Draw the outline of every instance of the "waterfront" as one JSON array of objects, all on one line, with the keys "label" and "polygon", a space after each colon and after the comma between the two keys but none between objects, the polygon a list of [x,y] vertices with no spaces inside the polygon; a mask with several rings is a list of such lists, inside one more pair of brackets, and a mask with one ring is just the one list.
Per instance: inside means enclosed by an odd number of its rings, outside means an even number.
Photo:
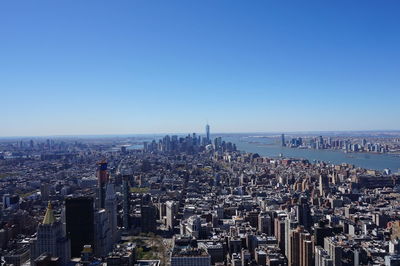
[{"label": "waterfront", "polygon": [[336,164],[347,163],[367,169],[382,170],[387,168],[394,172],[400,171],[400,157],[396,157],[396,155],[386,154],[358,153],[349,153],[347,154],[342,151],[336,150],[325,150],[303,149],[283,147],[275,141],[278,139],[271,137],[258,137],[247,135],[221,135],[225,141],[230,141],[236,144],[239,150],[248,152],[257,153],[262,156],[273,157],[277,157],[281,154],[287,158],[303,158],[313,162],[318,161],[322,161]]},{"label": "waterfront", "polygon": [[[282,147],[279,142],[279,136],[274,136],[270,135],[264,136],[256,136],[256,134],[217,134],[213,136],[216,137],[221,136],[224,141],[228,141],[236,144],[238,150],[248,152],[257,153],[262,156],[271,157],[279,157],[281,153],[286,158],[300,158],[309,160],[311,162],[323,161],[329,163],[338,164],[345,163],[352,164],[356,166],[368,169],[380,170],[389,169],[393,172],[400,172],[400,156],[391,154],[357,153],[345,153],[340,150],[327,150],[305,149]],[[158,135],[148,135],[134,136],[135,144],[127,149],[140,149],[144,146],[137,143],[139,142],[145,141],[149,142],[154,139],[158,140],[162,137]],[[187,134],[177,134],[180,136],[184,136]]]}]

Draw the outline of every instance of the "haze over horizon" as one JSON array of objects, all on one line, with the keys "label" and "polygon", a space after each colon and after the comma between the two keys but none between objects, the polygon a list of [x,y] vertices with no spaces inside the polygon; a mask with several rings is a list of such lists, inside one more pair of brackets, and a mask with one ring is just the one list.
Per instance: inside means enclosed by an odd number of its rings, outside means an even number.
[{"label": "haze over horizon", "polygon": [[[336,136],[347,135],[357,136],[360,135],[367,135],[375,133],[379,133],[383,135],[390,135],[391,133],[396,135],[400,135],[400,130],[343,130],[339,131],[271,131],[267,132],[263,131],[255,132],[212,132],[212,136],[231,135],[255,135],[259,134],[261,136],[281,136],[282,133],[288,136],[295,135],[299,136],[306,135],[312,135],[316,136],[318,135],[329,136],[338,135]],[[147,137],[154,136],[159,136],[174,135],[183,136],[190,135],[194,133],[204,136],[205,132],[198,130],[197,131],[177,132],[171,132],[141,133],[130,133],[120,134],[116,133],[104,134],[85,134],[55,135],[31,135],[9,136],[0,136],[0,139],[17,139],[40,138],[75,138],[118,137],[138,137],[143,136]]]},{"label": "haze over horizon", "polygon": [[400,109],[397,102],[400,97],[400,82],[398,76],[400,65],[400,2],[396,1],[350,1],[293,1],[283,3],[279,1],[200,1],[196,2],[170,1],[121,1],[117,3],[108,1],[1,1],[0,6],[0,87],[3,113],[0,117],[0,136],[104,135],[109,134],[159,134],[167,132],[202,132],[208,120],[214,133],[250,132],[399,130]]}]

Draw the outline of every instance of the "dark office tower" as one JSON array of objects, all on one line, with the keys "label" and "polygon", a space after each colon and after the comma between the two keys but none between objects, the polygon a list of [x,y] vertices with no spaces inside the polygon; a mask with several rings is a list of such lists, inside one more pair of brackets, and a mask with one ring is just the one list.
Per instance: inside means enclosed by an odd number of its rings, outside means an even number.
[{"label": "dark office tower", "polygon": [[129,179],[129,175],[124,175],[123,178],[123,226],[125,230],[129,230],[130,228],[130,214],[129,216],[130,210],[130,192]]},{"label": "dark office tower", "polygon": [[109,175],[107,169],[107,163],[104,161],[98,163],[97,175],[98,181],[98,194],[99,204],[99,208],[105,208],[106,185],[108,181]]},{"label": "dark office tower", "polygon": [[314,227],[314,232],[315,246],[324,246],[324,241],[325,237],[329,237],[334,235],[334,231],[332,227],[327,225],[320,221],[318,225]]},{"label": "dark office tower", "polygon": [[272,235],[272,219],[270,215],[266,213],[262,212],[258,214],[258,230],[260,233],[264,233],[268,235]]},{"label": "dark office tower", "polygon": [[296,218],[299,224],[300,225],[304,226],[305,229],[310,230],[312,223],[311,211],[308,203],[306,201],[305,203],[301,203],[295,206],[296,214]]},{"label": "dark office tower", "polygon": [[147,233],[156,231],[156,209],[153,205],[149,204],[151,205],[142,205],[141,208],[141,226],[142,232]]},{"label": "dark office tower", "polygon": [[71,241],[71,253],[72,257],[80,257],[83,249],[84,245],[94,245],[94,202],[93,198],[89,197],[77,197],[73,198],[67,198],[65,201],[65,209],[66,231],[67,235]]},{"label": "dark office tower", "polygon": [[43,201],[47,201],[49,200],[50,188],[49,184],[47,183],[42,183],[40,187],[41,196],[41,200]]},{"label": "dark office tower", "polygon": [[210,143],[210,127],[207,123],[206,128],[206,135],[207,143]]},{"label": "dark office tower", "polygon": [[285,141],[285,135],[283,134],[281,134],[281,143],[282,147],[285,147],[286,146]]}]

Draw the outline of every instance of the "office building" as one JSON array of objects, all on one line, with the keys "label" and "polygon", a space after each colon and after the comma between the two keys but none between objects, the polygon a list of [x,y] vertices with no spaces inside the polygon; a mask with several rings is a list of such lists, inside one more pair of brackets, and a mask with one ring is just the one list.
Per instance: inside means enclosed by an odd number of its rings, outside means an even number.
[{"label": "office building", "polygon": [[112,241],[111,242],[109,238],[111,237],[109,225],[108,220],[108,215],[105,209],[101,209],[97,211],[96,211],[94,216],[95,224],[94,252],[95,256],[100,257],[104,256],[110,251],[112,247],[111,245]]},{"label": "office building", "polygon": [[36,238],[30,239],[31,265],[34,265],[35,261],[38,257],[44,253],[47,253],[54,257],[58,257],[60,260],[60,265],[66,265],[71,258],[70,247],[70,242],[68,238],[63,234],[63,230],[61,222],[56,220],[53,211],[51,203],[49,202],[44,218],[41,224],[39,224]]},{"label": "office building", "polygon": [[42,183],[40,187],[41,199],[43,202],[47,202],[49,201],[50,191],[50,187],[48,183]]},{"label": "office building", "polygon": [[207,144],[211,143],[210,142],[210,127],[207,123],[206,128],[206,136]]},{"label": "office building", "polygon": [[130,228],[130,196],[129,175],[123,175],[123,220],[123,224],[124,230],[128,231]]},{"label": "office building", "polygon": [[173,230],[173,229],[175,225],[175,202],[171,201],[167,201],[166,204],[166,225],[169,230]]},{"label": "office building", "polygon": [[156,232],[156,221],[157,217],[156,210],[155,206],[154,206],[150,204],[148,205],[142,205],[141,208],[141,231],[145,233],[154,232],[152,233]]},{"label": "office building", "polygon": [[93,198],[89,197],[76,197],[74,198],[67,198],[65,201],[65,212],[66,232],[71,241],[71,253],[72,257],[80,257],[84,246],[87,245],[94,245],[94,203]]},{"label": "office building", "polygon": [[98,201],[99,199],[98,207],[101,208],[105,208],[106,184],[107,184],[109,179],[109,175],[107,169],[107,164],[105,161],[101,161],[103,162],[98,163],[97,175],[98,181]]},{"label": "office building", "polygon": [[115,192],[114,185],[113,183],[108,183],[107,186],[105,202],[105,209],[107,213],[107,217],[109,230],[110,237],[107,239],[110,241],[108,245],[110,248],[118,239],[117,217],[117,201]]}]

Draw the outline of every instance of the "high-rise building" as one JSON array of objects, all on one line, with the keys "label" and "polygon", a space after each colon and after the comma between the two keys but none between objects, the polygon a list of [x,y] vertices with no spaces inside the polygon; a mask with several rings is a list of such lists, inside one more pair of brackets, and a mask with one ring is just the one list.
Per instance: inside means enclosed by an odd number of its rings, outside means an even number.
[{"label": "high-rise building", "polygon": [[171,201],[167,201],[166,204],[166,217],[167,217],[166,221],[166,225],[170,230],[174,230],[173,229],[175,225],[175,202]]},{"label": "high-rise building", "polygon": [[72,257],[80,257],[84,246],[87,245],[94,245],[94,205],[93,198],[89,197],[77,197],[73,198],[67,198],[65,201],[65,209],[66,231],[67,235],[71,241],[71,253]]},{"label": "high-rise building", "polygon": [[320,246],[315,246],[314,251],[315,257],[315,261],[314,265],[317,266],[333,266],[333,262],[327,251],[325,250]]},{"label": "high-rise building", "polygon": [[300,245],[301,241],[300,236],[301,238],[301,233],[303,233],[303,228],[301,227],[299,227],[297,228],[291,232],[290,236],[291,240],[290,251],[290,259],[288,260],[289,266],[299,266],[301,261],[300,254],[301,250],[300,252],[301,247]]},{"label": "high-rise building", "polygon": [[261,249],[256,249],[255,252],[255,260],[257,263],[257,265],[265,266],[266,264],[267,252],[266,254],[265,250]]},{"label": "high-rise building", "polygon": [[300,266],[308,266],[313,264],[314,263],[313,256],[313,243],[311,240],[311,234],[306,231],[300,235],[300,251],[299,249],[300,255]]},{"label": "high-rise building", "polygon": [[210,143],[210,127],[207,123],[206,128],[206,135],[207,143]]},{"label": "high-rise building", "polygon": [[49,185],[48,183],[42,183],[40,187],[41,199],[41,200],[46,202],[49,201],[50,190]]},{"label": "high-rise building", "polygon": [[285,222],[286,214],[284,213],[278,213],[274,220],[274,233],[276,238],[278,242],[278,245],[283,255],[284,253],[285,255]]},{"label": "high-rise building", "polygon": [[145,233],[151,232],[155,232],[156,230],[156,221],[157,217],[156,212],[156,207],[151,204],[147,205],[142,205],[141,208],[141,231]]},{"label": "high-rise building", "polygon": [[264,233],[268,235],[272,235],[272,220],[269,214],[261,212],[258,216],[258,231],[262,233]]},{"label": "high-rise building", "polygon": [[291,231],[290,236],[291,243],[290,248],[290,256],[288,259],[288,265],[297,266],[307,266],[312,265],[314,261],[313,258],[313,243],[311,240],[311,234],[304,230],[304,226],[298,226],[295,230]]},{"label": "high-rise building", "polygon": [[291,265],[292,260],[293,262],[292,246],[294,245],[292,237],[292,232],[294,231],[298,224],[297,220],[296,220],[290,215],[286,217],[285,222],[285,233],[284,231],[285,239],[285,254],[288,260],[288,265]]},{"label": "high-rise building", "polygon": [[106,185],[109,179],[109,175],[107,169],[107,163],[104,161],[98,163],[97,175],[98,181],[98,194],[99,204],[99,208],[105,208],[105,199],[106,189]]},{"label": "high-rise building", "polygon": [[41,224],[39,224],[36,238],[30,239],[31,265],[34,265],[35,261],[41,254],[46,253],[54,257],[58,257],[61,265],[66,265],[69,261],[71,256],[70,251],[70,243],[69,239],[65,236],[63,232],[62,223],[56,220],[53,211],[51,203],[49,202],[44,218]]},{"label": "high-rise building", "polygon": [[123,178],[123,226],[126,231],[130,229],[130,194],[129,179],[129,175],[124,175]]},{"label": "high-rise building", "polygon": [[285,139],[285,135],[283,134],[281,134],[281,143],[282,147],[285,147],[286,146]]},{"label": "high-rise building", "polygon": [[327,175],[325,174],[321,174],[319,178],[319,191],[321,196],[325,195],[325,194],[329,189],[329,179]]},{"label": "high-rise building", "polygon": [[222,138],[220,137],[218,137],[214,139],[214,148],[217,150],[219,150],[222,144]]},{"label": "high-rise building", "polygon": [[338,266],[342,265],[342,261],[341,263],[342,257],[342,248],[335,239],[335,238],[330,237],[326,237],[324,240],[324,249],[325,249],[332,260],[333,264],[333,266]]},{"label": "high-rise building", "polygon": [[95,224],[94,253],[97,257],[102,257],[106,255],[111,249],[110,244],[111,243],[108,238],[110,237],[110,232],[107,213],[105,209],[101,209],[97,211],[96,211],[94,215]]},{"label": "high-rise building", "polygon": [[310,207],[308,203],[306,202],[302,202],[295,206],[296,218],[298,222],[298,224],[304,226],[305,229],[310,230],[312,224],[312,220]]},{"label": "high-rise building", "polygon": [[117,220],[117,204],[115,191],[113,183],[108,183],[107,186],[105,202],[105,208],[107,213],[107,217],[109,229],[109,233],[110,237],[108,238],[109,242],[108,247],[112,247],[115,242],[116,242],[118,237]]},{"label": "high-rise building", "polygon": [[362,147],[366,147],[367,143],[367,141],[368,140],[364,139],[362,141]]}]

